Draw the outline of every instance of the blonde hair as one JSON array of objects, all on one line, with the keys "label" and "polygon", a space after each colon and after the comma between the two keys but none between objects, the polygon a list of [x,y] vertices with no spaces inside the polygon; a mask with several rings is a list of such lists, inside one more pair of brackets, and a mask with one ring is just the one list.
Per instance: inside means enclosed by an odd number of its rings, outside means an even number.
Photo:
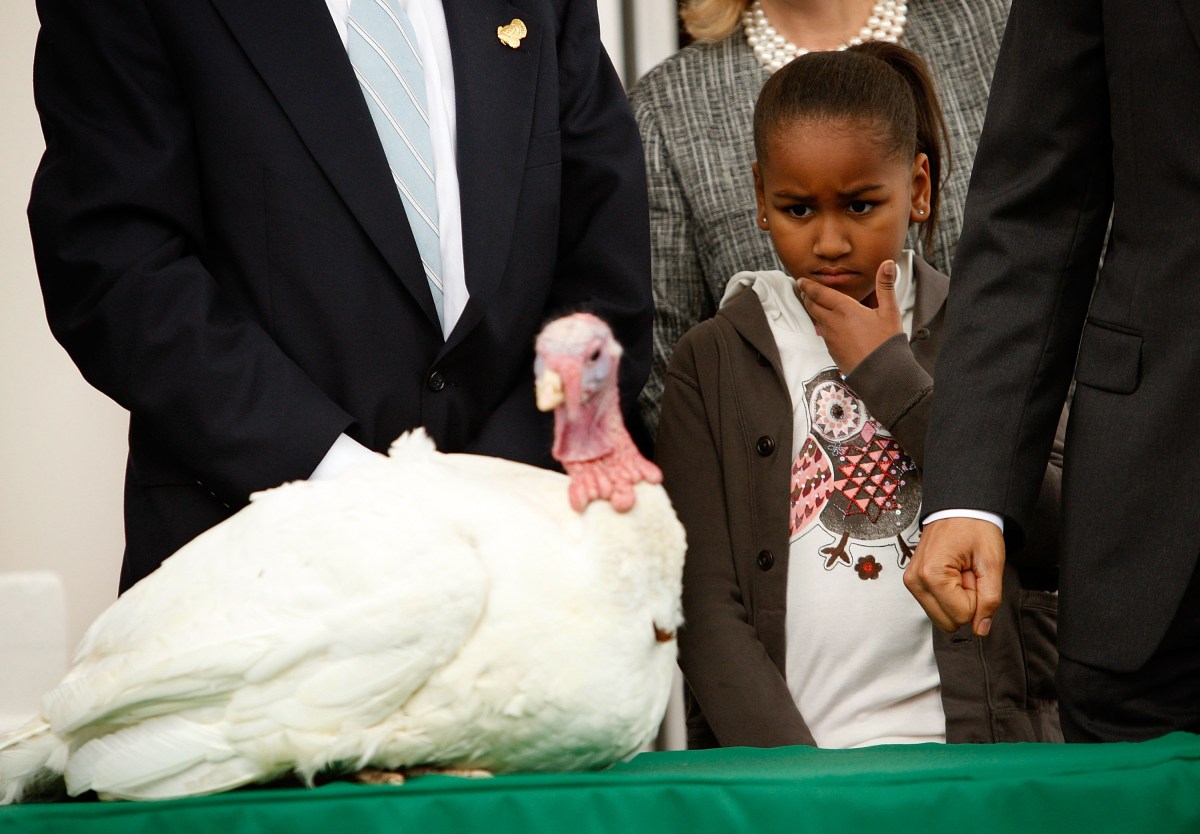
[{"label": "blonde hair", "polygon": [[713,41],[722,39],[733,31],[739,24],[741,15],[749,4],[749,0],[688,0],[679,13],[685,29],[689,35],[698,40]]}]

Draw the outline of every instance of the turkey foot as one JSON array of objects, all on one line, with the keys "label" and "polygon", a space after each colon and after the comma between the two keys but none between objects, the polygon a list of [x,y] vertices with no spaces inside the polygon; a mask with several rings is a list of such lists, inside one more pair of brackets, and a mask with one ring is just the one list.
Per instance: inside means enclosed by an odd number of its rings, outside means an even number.
[{"label": "turkey foot", "polygon": [[913,555],[913,548],[907,544],[902,535],[898,535],[897,538],[901,553],[898,564],[901,569],[906,568],[910,561]]},{"label": "turkey foot", "polygon": [[445,775],[466,778],[490,778],[494,775],[489,771],[481,769],[453,768],[443,768],[428,766],[421,766],[392,770],[385,770],[369,768],[361,770],[354,774],[353,780],[363,784],[380,785],[402,785],[411,777],[426,775]]},{"label": "turkey foot", "polygon": [[819,552],[828,557],[825,564],[826,569],[832,568],[836,563],[841,562],[849,566],[850,558],[845,549],[848,539],[848,532],[843,532],[840,540],[837,545],[822,547]]},{"label": "turkey foot", "polygon": [[392,771],[376,769],[362,769],[353,774],[353,781],[370,785],[403,785],[407,779],[405,773],[401,771]]},{"label": "turkey foot", "polygon": [[464,768],[443,768],[431,766],[421,766],[406,769],[405,773],[410,776],[433,775],[445,775],[463,778],[480,779],[492,778],[494,774],[486,769]]}]

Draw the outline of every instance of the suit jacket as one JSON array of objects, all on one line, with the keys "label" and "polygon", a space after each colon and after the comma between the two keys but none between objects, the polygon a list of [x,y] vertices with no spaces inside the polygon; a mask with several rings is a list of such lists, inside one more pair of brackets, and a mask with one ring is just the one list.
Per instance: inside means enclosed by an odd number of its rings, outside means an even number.
[{"label": "suit jacket", "polygon": [[[690,330],[680,343],[669,368],[656,452],[666,487],[687,530],[689,547],[684,576],[685,627],[680,631],[680,662],[687,684],[689,747],[811,745],[815,742],[786,685],[786,612],[789,557],[789,485],[791,480],[794,413],[777,346],[757,294],[747,291],[731,299],[715,316]],[[1055,664],[1055,595],[1025,580],[1015,560],[1005,568],[1005,600],[988,639],[980,640],[967,627],[950,636],[930,624],[949,742],[1060,741],[1053,675]],[[900,333],[871,353],[847,378],[847,383],[921,467],[941,338],[948,279],[917,258],[917,291],[911,342]],[[1047,538],[1025,554],[1040,563],[1024,563],[1028,573],[1040,579],[1054,568],[1061,458],[1046,466],[1041,508]]]},{"label": "suit jacket", "polygon": [[[925,512],[953,506],[981,508],[1003,513],[1016,540],[1027,527],[1038,475],[1074,371],[1076,383],[1064,462],[1060,645],[1064,657],[1119,673],[1137,670],[1158,645],[1195,570],[1200,546],[1200,493],[1190,492],[1190,466],[1200,460],[1200,435],[1194,428],[1200,385],[1200,355],[1193,335],[1200,316],[1200,288],[1191,280],[1200,256],[1195,220],[1200,214],[1200,125],[1194,105],[1200,85],[1200,6],[1190,0],[1015,0],[993,82],[991,101],[977,156],[948,306],[947,332],[928,452]],[[1099,277],[1096,269],[1111,213],[1111,233]]]},{"label": "suit jacket", "polygon": [[[35,92],[47,145],[28,210],[50,327],[89,381],[131,411],[126,498],[127,549],[121,584],[126,588],[193,536],[236,510],[253,491],[309,475],[341,431],[379,451],[406,429],[424,424],[442,450],[478,452],[549,465],[550,424],[532,404],[532,343],[543,320],[558,312],[586,308],[607,319],[625,348],[622,387],[631,402],[647,373],[651,316],[644,172],[637,131],[620,85],[600,44],[594,3],[581,0],[444,0],[454,66],[466,279],[472,299],[445,341],[381,144],[329,13],[322,0],[38,0],[42,27],[35,60]],[[498,41],[496,29],[514,18],[525,21],[529,33],[515,50]]]},{"label": "suit jacket", "polygon": [[[769,235],[758,228],[751,164],[754,160],[753,111],[757,97],[770,72],[757,60],[740,27],[719,42],[691,44],[650,71],[629,94],[644,142],[650,190],[653,281],[656,293],[653,363],[650,378],[642,396],[643,411],[651,427],[656,426],[667,365],[676,343],[690,327],[714,314],[729,278],[739,270],[781,269]],[[948,172],[945,166],[935,247],[928,251],[915,239],[912,246],[934,267],[947,273],[961,226],[962,206],[988,98],[988,85],[1008,13],[1009,0],[973,0],[969,3],[951,3],[944,0],[909,0],[903,45],[922,56],[930,68],[947,121],[950,139]]]}]

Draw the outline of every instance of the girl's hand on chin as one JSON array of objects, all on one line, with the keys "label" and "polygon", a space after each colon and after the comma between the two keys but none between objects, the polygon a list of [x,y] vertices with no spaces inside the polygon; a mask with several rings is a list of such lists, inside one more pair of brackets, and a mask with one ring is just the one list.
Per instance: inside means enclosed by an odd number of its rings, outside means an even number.
[{"label": "girl's hand on chin", "polygon": [[895,294],[896,266],[894,260],[886,260],[878,268],[876,278],[876,291],[866,302],[874,301],[876,306],[871,307],[835,290],[803,277],[795,281],[795,292],[816,325],[818,334],[822,336],[832,357],[843,375],[849,375],[859,363],[888,339],[903,331],[899,309]]}]

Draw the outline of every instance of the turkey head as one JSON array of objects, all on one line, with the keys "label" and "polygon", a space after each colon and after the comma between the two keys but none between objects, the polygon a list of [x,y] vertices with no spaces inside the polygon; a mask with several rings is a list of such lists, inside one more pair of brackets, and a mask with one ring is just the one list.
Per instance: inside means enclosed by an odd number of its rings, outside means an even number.
[{"label": "turkey head", "polygon": [[618,383],[618,369],[622,350],[607,324],[593,314],[577,313],[553,321],[544,328],[536,340],[535,385],[537,407],[544,411],[553,411],[555,420],[553,456],[562,464],[570,479],[569,495],[572,507],[582,513],[593,500],[607,500],[618,512],[627,512],[636,502],[634,487],[639,482],[661,484],[661,471],[639,453],[622,421]]}]

